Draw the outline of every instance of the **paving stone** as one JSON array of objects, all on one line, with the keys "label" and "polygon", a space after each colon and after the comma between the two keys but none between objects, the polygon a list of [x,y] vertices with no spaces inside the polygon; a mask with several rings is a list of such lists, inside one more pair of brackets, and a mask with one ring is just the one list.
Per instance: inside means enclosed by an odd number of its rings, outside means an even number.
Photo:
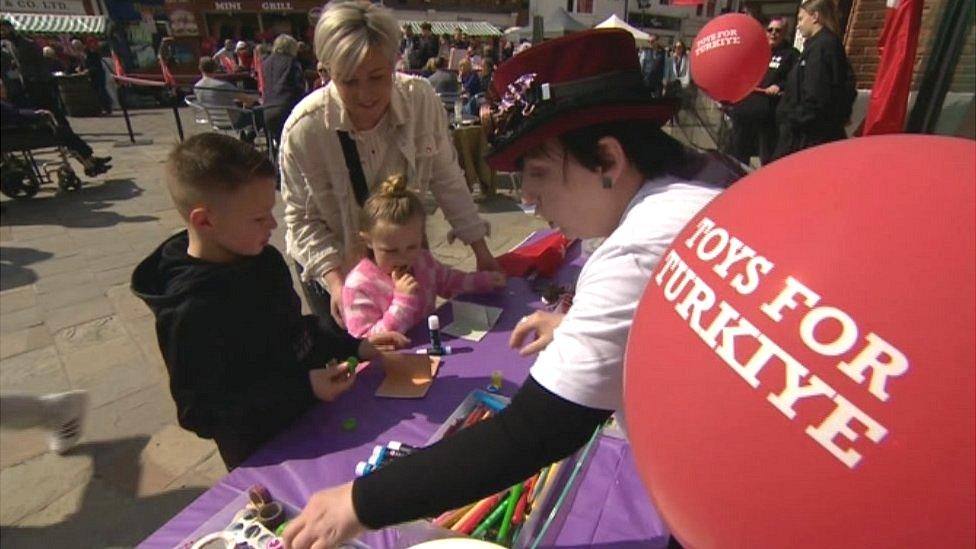
[{"label": "paving stone", "polygon": [[124,320],[129,320],[153,314],[148,306],[133,294],[129,284],[121,284],[109,288],[105,293],[112,302],[114,306],[118,317]]},{"label": "paving stone", "polygon": [[96,298],[59,308],[47,310],[45,323],[51,333],[56,333],[65,328],[100,318],[111,316],[114,312],[111,301],[106,297],[100,296]]},{"label": "paving stone", "polygon": [[34,429],[18,430],[5,429],[0,437],[0,468],[4,469],[37,457],[48,451],[47,442],[47,431],[39,428]]},{"label": "paving stone", "polygon": [[4,334],[21,330],[34,326],[42,325],[44,321],[44,316],[40,308],[32,305],[31,307],[7,313],[0,314],[0,334]]},{"label": "paving stone", "polygon": [[155,494],[165,490],[176,479],[192,472],[215,453],[216,447],[212,441],[202,439],[190,432],[184,430],[175,425],[168,425],[153,435],[143,452],[140,460],[144,473],[151,470],[155,473],[149,478],[144,474],[139,486],[139,495]]},{"label": "paving stone", "polygon": [[4,392],[21,392],[33,394],[41,394],[65,391],[71,388],[69,380],[64,369],[60,358],[54,346],[48,346],[43,348],[19,354],[0,360],[0,386]]},{"label": "paving stone", "polygon": [[[158,384],[163,380],[158,369],[154,364],[149,364],[140,357],[126,364],[103,369],[89,377],[81,378],[78,382],[72,381],[73,385],[80,389],[86,389],[89,393],[91,405],[95,407],[114,402],[130,394]],[[69,371],[69,380],[71,375]]]},{"label": "paving stone", "polygon": [[101,407],[92,408],[84,439],[92,441],[109,441],[125,437],[142,436],[148,437],[166,425],[176,423],[176,413],[174,404],[165,383],[160,382],[148,388],[132,393]]},{"label": "paving stone", "polygon": [[13,240],[26,243],[36,239],[40,239],[58,235],[62,235],[66,234],[66,228],[59,225],[20,225],[12,227],[12,234]]},{"label": "paving stone", "polygon": [[0,346],[0,359],[6,358],[29,351],[42,348],[53,344],[53,339],[43,325],[38,325],[14,332],[3,334],[3,340]]},{"label": "paving stone", "polygon": [[83,285],[94,281],[94,274],[88,271],[81,272],[69,272],[45,277],[39,280],[35,284],[35,289],[38,294],[54,292],[79,285]]},{"label": "paving stone", "polygon": [[0,292],[0,315],[4,315],[34,306],[36,302],[36,295],[33,286],[25,286],[23,287],[7,290]]},{"label": "paving stone", "polygon": [[117,285],[129,283],[135,264],[131,264],[100,272],[94,273],[94,279],[95,283],[106,289]]},{"label": "paving stone", "polygon": [[0,493],[17,496],[13,497],[7,496],[0,499],[0,524],[12,524],[48,506],[52,502],[64,495],[75,486],[84,482],[91,473],[91,462],[83,456],[59,456],[55,454],[46,453],[34,459],[0,470]]},{"label": "paving stone", "polygon": [[94,345],[126,337],[127,334],[116,314],[66,328],[56,333],[54,339],[59,352],[66,355],[78,350]]},{"label": "paving stone", "polygon": [[93,283],[88,283],[65,286],[43,294],[38,294],[37,299],[38,306],[45,311],[58,309],[84,302],[104,296],[105,290],[98,285]]}]

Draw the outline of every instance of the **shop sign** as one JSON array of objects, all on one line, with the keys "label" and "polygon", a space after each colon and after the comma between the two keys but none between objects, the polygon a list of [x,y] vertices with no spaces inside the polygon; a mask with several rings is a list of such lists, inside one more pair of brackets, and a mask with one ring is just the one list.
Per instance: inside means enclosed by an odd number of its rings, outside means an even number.
[{"label": "shop sign", "polygon": [[86,15],[87,11],[82,0],[0,0],[0,10],[5,12],[22,13],[35,13],[52,14],[75,15]]},{"label": "shop sign", "polygon": [[242,11],[242,1],[215,1],[214,6],[215,10],[222,11]]},{"label": "shop sign", "polygon": [[285,1],[266,1],[261,3],[261,9],[264,11],[291,11],[293,10],[291,2]]}]

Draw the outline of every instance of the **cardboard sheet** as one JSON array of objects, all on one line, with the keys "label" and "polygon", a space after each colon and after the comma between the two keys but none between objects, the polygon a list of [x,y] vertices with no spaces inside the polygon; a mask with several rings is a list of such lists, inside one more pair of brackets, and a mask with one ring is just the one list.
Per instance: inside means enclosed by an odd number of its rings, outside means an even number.
[{"label": "cardboard sheet", "polygon": [[452,303],[453,313],[453,320],[451,324],[442,328],[442,332],[471,341],[477,342],[482,340],[486,334],[496,323],[502,312],[500,308],[464,302],[456,302]]},{"label": "cardboard sheet", "polygon": [[440,358],[435,356],[394,353],[384,354],[382,366],[387,375],[376,391],[375,396],[385,398],[423,398],[429,389],[439,368]]}]

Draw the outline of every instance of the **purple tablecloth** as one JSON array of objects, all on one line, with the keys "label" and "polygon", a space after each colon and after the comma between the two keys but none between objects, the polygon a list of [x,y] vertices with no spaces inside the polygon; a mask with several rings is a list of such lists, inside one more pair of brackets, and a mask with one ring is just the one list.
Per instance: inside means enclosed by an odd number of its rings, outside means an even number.
[{"label": "purple tablecloth", "polygon": [[[491,370],[500,370],[504,376],[503,394],[511,395],[526,377],[533,358],[522,358],[506,344],[511,331],[521,317],[541,305],[538,295],[524,279],[511,279],[505,293],[481,296],[463,296],[462,300],[498,306],[504,310],[495,327],[478,343],[444,337],[456,352],[443,360],[437,379],[423,400],[380,399],[372,396],[384,376],[379,368],[368,368],[361,373],[353,389],[334,403],[318,405],[289,429],[216,484],[147,539],[139,547],[166,548],[178,546],[208,522],[209,531],[220,530],[240,507],[232,504],[254,483],[264,484],[275,498],[300,509],[314,491],[352,480],[356,463],[368,458],[374,445],[396,440],[422,446],[471,390],[487,387]],[[604,437],[598,442],[569,513],[554,538],[557,546],[653,547],[666,545],[667,532],[653,508],[636,473],[629,447],[624,441]],[[373,547],[399,547],[418,541],[403,529],[393,528],[365,534],[361,541]],[[573,247],[557,280],[565,284],[574,281],[581,265],[578,245]],[[425,329],[410,332],[414,344],[420,347],[427,343]],[[443,327],[452,322],[449,304],[438,311]],[[341,422],[353,416],[358,422],[355,431],[343,431]]]}]

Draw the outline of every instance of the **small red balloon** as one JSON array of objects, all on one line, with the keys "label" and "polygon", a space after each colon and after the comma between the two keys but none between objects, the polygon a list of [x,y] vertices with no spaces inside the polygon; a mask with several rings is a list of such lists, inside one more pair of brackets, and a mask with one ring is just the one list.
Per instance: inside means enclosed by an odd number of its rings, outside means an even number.
[{"label": "small red balloon", "polygon": [[685,547],[899,547],[919,544],[935,547],[973,547],[976,543],[976,220],[976,144],[969,140],[931,136],[892,135],[847,140],[809,149],[763,167],[720,195],[683,229],[652,274],[636,314],[627,349],[624,384],[626,421],[640,473],[666,523]]},{"label": "small red balloon", "polygon": [[743,99],[751,93],[765,75],[771,56],[770,48],[762,25],[752,17],[742,14],[727,14],[715,18],[703,27],[694,40],[690,53],[690,66],[691,76],[696,85],[716,101],[734,103]]}]

